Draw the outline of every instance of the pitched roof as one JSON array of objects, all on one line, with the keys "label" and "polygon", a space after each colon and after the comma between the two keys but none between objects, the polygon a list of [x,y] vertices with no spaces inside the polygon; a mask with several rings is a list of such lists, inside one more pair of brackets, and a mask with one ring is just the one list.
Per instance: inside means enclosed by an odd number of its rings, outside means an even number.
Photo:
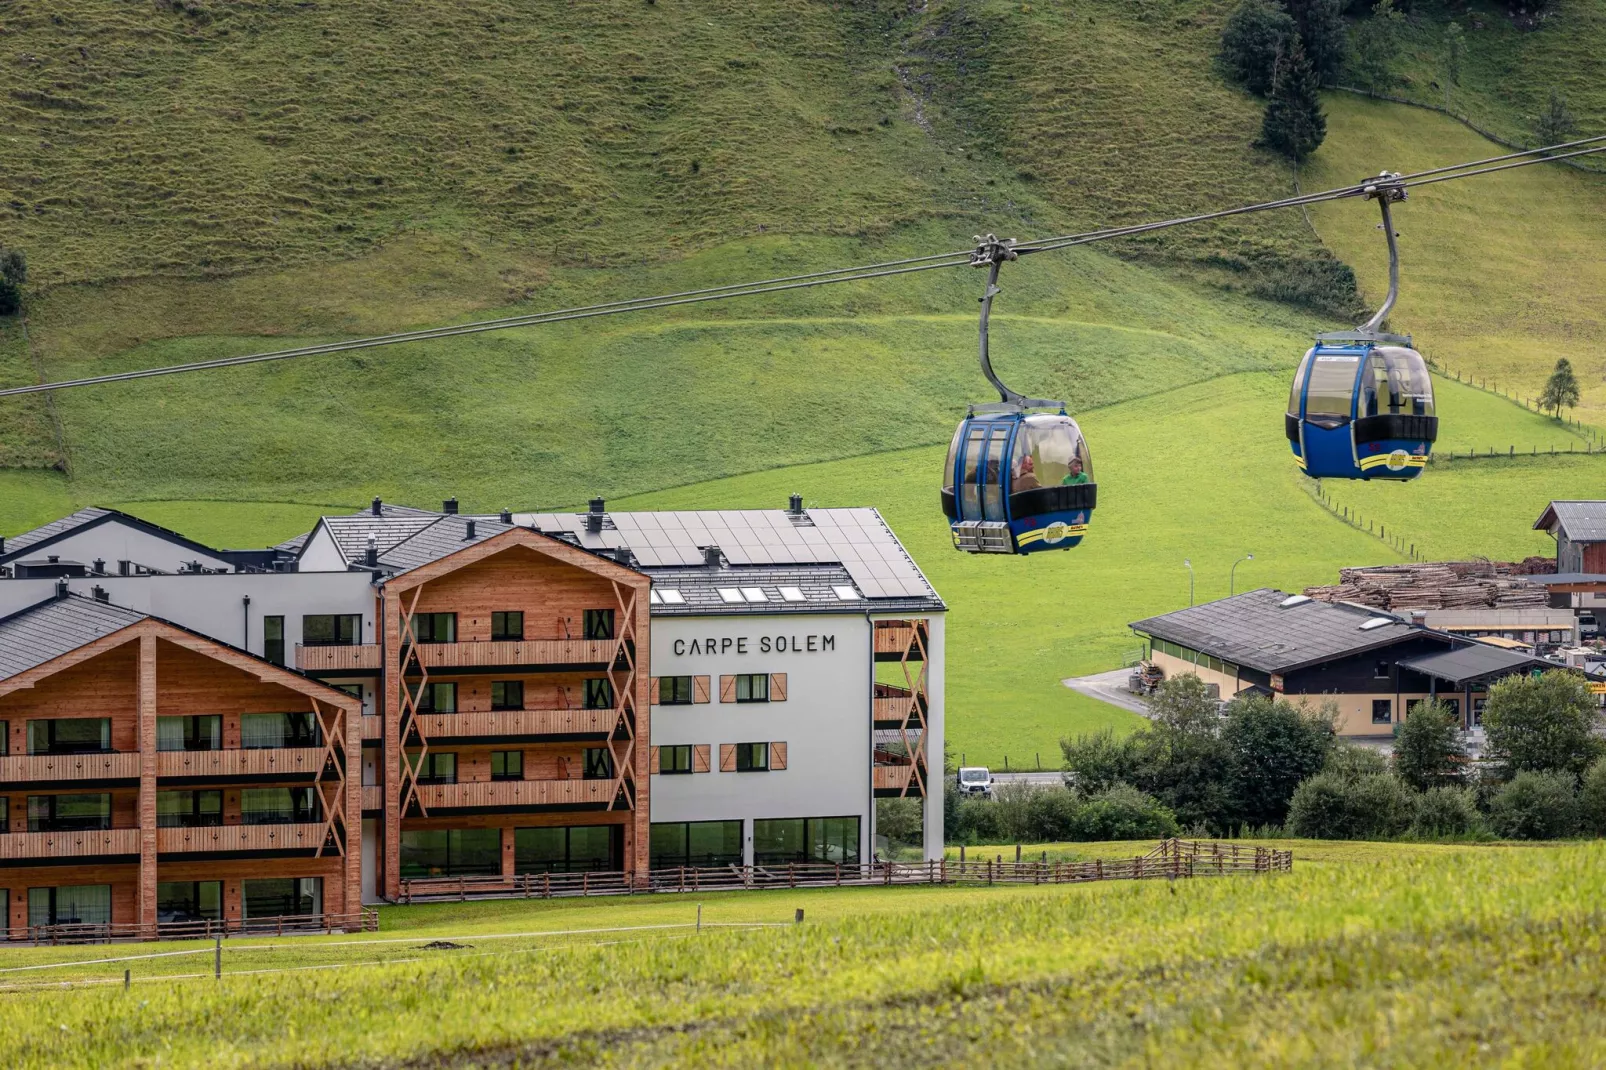
[{"label": "pitched roof", "polygon": [[[511,529],[515,526],[490,519],[455,515],[441,515],[405,539],[379,554],[380,565],[400,571],[406,571],[424,565]],[[471,522],[474,526],[474,533],[471,538],[467,528]]]},{"label": "pitched roof", "polygon": [[[858,591],[848,571],[840,565],[764,566],[734,566],[724,564],[647,570],[653,581],[654,600],[650,612],[655,617],[723,615],[771,615],[775,614],[893,612],[942,610],[943,604],[934,595],[878,599],[840,598],[835,587]],[[796,588],[803,596],[803,601],[789,601],[781,594],[781,587]],[[662,596],[669,591],[677,592],[683,601],[665,601]],[[757,590],[763,597],[761,601],[749,601],[745,593]],[[734,591],[742,596],[739,601],[727,601],[724,591]]]},{"label": "pitched roof", "polygon": [[[1180,644],[1229,662],[1269,673],[1279,673],[1392,644],[1406,638],[1430,633],[1386,613],[1341,603],[1329,603],[1264,587],[1239,595],[1131,623],[1132,630]],[[1364,628],[1371,621],[1381,622]]]},{"label": "pitched roof", "polygon": [[1533,526],[1535,530],[1559,532],[1574,542],[1597,542],[1606,541],[1606,501],[1596,500],[1559,500],[1550,502]]},{"label": "pitched roof", "polygon": [[0,680],[21,673],[145,619],[147,615],[115,605],[75,595],[50,599],[0,619]]},{"label": "pitched roof", "polygon": [[1459,685],[1484,677],[1518,674],[1536,668],[1553,669],[1562,667],[1552,662],[1482,643],[1476,643],[1464,647],[1401,660],[1400,666]]},{"label": "pitched roof", "polygon": [[0,554],[0,563],[12,560],[27,552],[39,550],[73,533],[106,523],[121,523],[189,550],[205,553],[221,560],[227,560],[226,552],[196,541],[175,531],[152,523],[137,516],[113,509],[91,506],[16,536],[4,539],[4,552]]}]

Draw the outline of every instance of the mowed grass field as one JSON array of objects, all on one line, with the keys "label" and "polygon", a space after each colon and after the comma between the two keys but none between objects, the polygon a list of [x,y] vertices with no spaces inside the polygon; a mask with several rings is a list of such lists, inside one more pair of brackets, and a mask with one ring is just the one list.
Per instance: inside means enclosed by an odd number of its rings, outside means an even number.
[{"label": "mowed grass field", "polygon": [[[773,892],[704,897],[705,929],[616,931],[627,925],[691,923],[697,902],[683,896],[607,902],[453,904],[384,913],[386,930],[335,955],[336,937],[278,941],[276,950],[228,952],[223,980],[197,979],[0,991],[0,1060],[13,1067],[406,1065],[415,1067],[751,1065],[921,1066],[1006,1060],[1064,1065],[1409,1066],[1482,1065],[1595,1066],[1606,1054],[1598,1023],[1602,929],[1596,903],[1606,888],[1606,848],[1602,844],[1454,847],[1298,844],[1291,875],[1054,887],[910,888]],[[491,933],[585,928],[597,930],[584,939],[554,936],[546,950],[500,946]],[[105,949],[43,949],[7,955],[5,965],[34,965]],[[385,939],[408,939],[412,961],[383,962]],[[115,967],[74,967],[79,980],[112,972]],[[766,928],[714,928],[737,921],[783,922]],[[1142,845],[1078,845],[1126,854]],[[447,937],[458,948],[427,951],[422,946]]]}]

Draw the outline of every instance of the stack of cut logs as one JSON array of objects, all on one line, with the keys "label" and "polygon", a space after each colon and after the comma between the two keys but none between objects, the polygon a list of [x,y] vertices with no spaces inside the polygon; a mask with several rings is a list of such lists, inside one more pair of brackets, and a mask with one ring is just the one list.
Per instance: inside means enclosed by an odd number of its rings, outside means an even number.
[{"label": "stack of cut logs", "polygon": [[1549,558],[1531,557],[1516,563],[1483,561],[1423,563],[1341,569],[1338,585],[1306,588],[1306,596],[1329,602],[1343,601],[1386,610],[1441,609],[1544,608],[1549,598],[1545,586],[1514,581],[1512,577],[1553,573],[1553,563]]}]

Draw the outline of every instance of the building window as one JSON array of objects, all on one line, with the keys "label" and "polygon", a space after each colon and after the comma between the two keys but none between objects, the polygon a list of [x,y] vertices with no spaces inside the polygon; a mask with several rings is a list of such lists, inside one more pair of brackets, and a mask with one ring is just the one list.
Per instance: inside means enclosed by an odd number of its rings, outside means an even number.
[{"label": "building window", "polygon": [[1372,704],[1372,724],[1391,724],[1393,720],[1393,710],[1392,699],[1373,699]]},{"label": "building window", "polygon": [[1472,724],[1474,727],[1481,726],[1483,721],[1483,716],[1487,702],[1487,697],[1477,697],[1472,700]]},{"label": "building window", "polygon": [[157,791],[157,827],[174,827],[187,828],[220,826],[222,822],[222,792],[218,790],[196,791]]},{"label": "building window", "polygon": [[110,751],[111,718],[56,718],[28,720],[28,754],[57,754],[102,753]]},{"label": "building window", "polygon": [[493,611],[491,615],[491,641],[521,641],[524,637],[524,613],[520,611]]},{"label": "building window", "polygon": [[191,716],[158,716],[157,721],[157,746],[159,751],[215,751],[221,749],[221,715],[195,715]]},{"label": "building window", "polygon": [[583,626],[584,638],[590,640],[608,640],[614,638],[615,611],[611,609],[588,609],[583,612]]},{"label": "building window", "polygon": [[770,697],[769,688],[769,676],[765,674],[740,674],[735,677],[736,702],[768,702]]},{"label": "building window", "polygon": [[438,613],[415,613],[410,620],[410,633],[415,643],[456,643],[456,613]]},{"label": "building window", "polygon": [[663,705],[686,705],[693,703],[693,677],[689,676],[659,677],[658,704]]},{"label": "building window", "polygon": [[451,752],[430,751],[421,755],[415,767],[415,776],[418,783],[448,785],[457,783],[457,753]]},{"label": "building window", "polygon": [[654,869],[685,867],[709,868],[741,865],[743,861],[742,821],[723,821],[653,823],[650,832],[650,867]]},{"label": "building window", "polygon": [[311,711],[241,715],[241,745],[243,749],[293,748],[315,747],[321,744],[321,736],[316,718]]},{"label": "building window", "polygon": [[509,751],[491,751],[491,780],[523,780],[523,763],[524,753],[518,749]]},{"label": "building window", "polygon": [[0,756],[5,756],[9,755],[9,745],[10,741],[9,732],[9,722],[4,720],[0,720]]},{"label": "building window", "polygon": [[595,826],[515,828],[515,872],[519,874],[538,873],[564,873],[614,871],[621,869],[622,829],[618,826]]},{"label": "building window", "polygon": [[754,865],[773,865],[791,863],[837,863],[856,866],[859,861],[859,817],[836,817],[826,818],[754,820]]},{"label": "building window", "polygon": [[220,920],[222,916],[222,881],[185,881],[181,882],[157,882],[157,916],[159,922],[186,922],[212,920]]},{"label": "building window", "polygon": [[604,747],[586,748],[584,752],[583,773],[585,779],[611,779],[615,776],[612,756],[608,749]]},{"label": "building window", "polygon": [[754,771],[767,771],[769,767],[769,745],[766,741],[735,744],[736,772]]},{"label": "building window", "polygon": [[501,830],[497,828],[472,829],[403,830],[401,840],[401,877],[412,878],[500,875],[501,871]]},{"label": "building window", "polygon": [[356,645],[361,642],[361,632],[362,618],[360,614],[321,614],[303,616],[302,643],[307,646],[331,646]]},{"label": "building window", "polygon": [[668,745],[659,748],[659,773],[668,775],[692,773],[692,745]]},{"label": "building window", "polygon": [[614,707],[614,694],[612,684],[607,678],[589,678],[584,680],[583,695],[583,706],[587,709],[609,709]]},{"label": "building window", "polygon": [[1438,700],[1449,708],[1450,713],[1458,720],[1461,716],[1461,701],[1459,697],[1451,698],[1440,696]]},{"label": "building window", "polygon": [[248,879],[243,881],[242,897],[243,916],[247,918],[298,916],[315,916],[322,913],[322,878],[314,877],[280,878]]},{"label": "building window", "polygon": [[37,887],[28,889],[28,925],[33,926],[72,925],[105,925],[111,923],[111,885],[87,885],[85,886]]},{"label": "building window", "polygon": [[284,616],[280,615],[263,617],[264,650],[263,659],[277,666],[285,666]]},{"label": "building window", "polygon": [[1390,676],[1390,663],[1385,660],[1377,660],[1374,665],[1374,678],[1381,679],[1388,679]]},{"label": "building window", "polygon": [[447,714],[457,712],[457,684],[453,682],[426,682],[420,686],[416,699],[416,714]]},{"label": "building window", "polygon": [[524,681],[492,681],[491,686],[491,710],[522,710],[524,706]]},{"label": "building window", "polygon": [[106,830],[111,828],[111,795],[107,793],[74,793],[70,794],[38,795],[28,796],[28,832],[56,832],[90,830]]},{"label": "building window", "polygon": [[315,789],[311,787],[267,787],[263,788],[245,788],[241,790],[241,823],[247,825],[313,823],[323,820]]}]

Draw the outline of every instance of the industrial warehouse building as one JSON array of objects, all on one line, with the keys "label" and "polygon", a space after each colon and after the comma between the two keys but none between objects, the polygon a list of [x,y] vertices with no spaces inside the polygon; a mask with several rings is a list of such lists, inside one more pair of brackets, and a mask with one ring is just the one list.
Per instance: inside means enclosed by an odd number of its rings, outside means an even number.
[{"label": "industrial warehouse building", "polygon": [[1434,697],[1452,706],[1468,728],[1478,725],[1490,684],[1511,674],[1559,668],[1555,663],[1430,627],[1420,620],[1348,603],[1330,603],[1273,589],[1262,589],[1131,623],[1131,628],[1146,640],[1149,658],[1169,676],[1194,672],[1225,700],[1246,692],[1276,695],[1317,705],[1330,701],[1339,707],[1338,732],[1347,737],[1390,736],[1414,703]]},{"label": "industrial warehouse building", "polygon": [[72,922],[137,927],[143,934],[182,920],[349,914],[365,903],[457,878],[508,879],[534,873],[610,873],[644,886],[652,869],[871,860],[876,798],[923,798],[925,853],[941,856],[944,604],[874,509],[805,509],[796,497],[785,510],[610,513],[598,499],[586,513],[458,514],[454,500],[435,512],[375,502],[358,515],[323,517],[308,534],[266,551],[218,551],[116,510],[87,509],[0,544],[0,876],[0,903],[14,935]]}]

